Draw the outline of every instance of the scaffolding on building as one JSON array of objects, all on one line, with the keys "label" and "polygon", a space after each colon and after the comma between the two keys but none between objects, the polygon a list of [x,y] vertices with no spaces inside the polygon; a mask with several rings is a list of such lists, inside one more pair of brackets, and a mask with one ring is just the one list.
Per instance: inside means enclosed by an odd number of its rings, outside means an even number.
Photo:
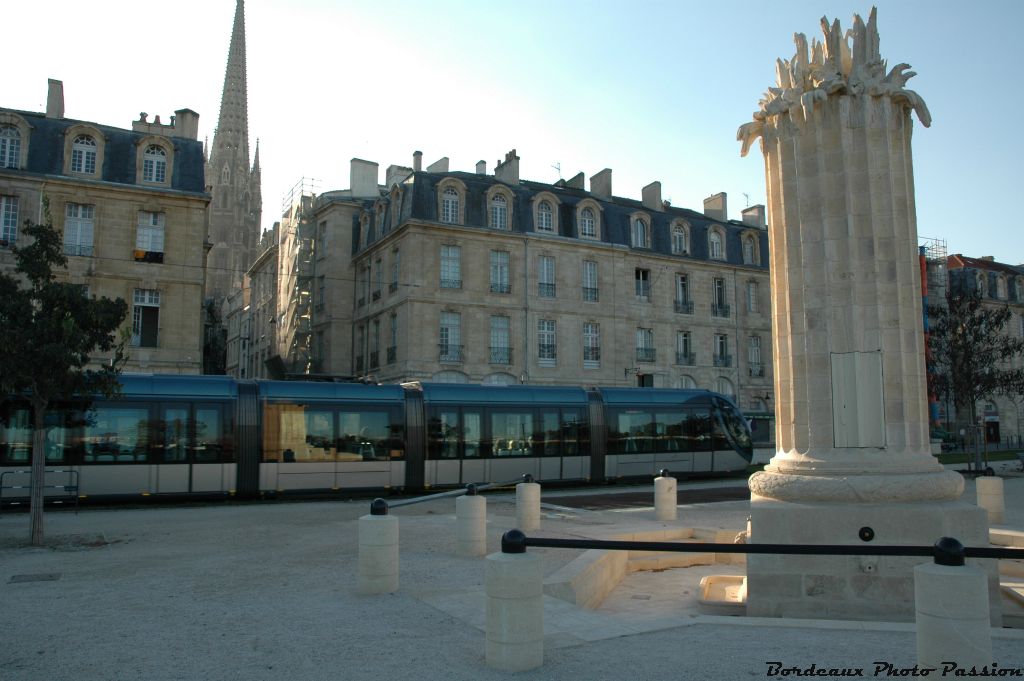
[{"label": "scaffolding on building", "polygon": [[286,372],[294,374],[308,374],[316,371],[312,349],[313,285],[315,278],[313,250],[314,244],[313,226],[306,216],[313,206],[319,182],[315,179],[303,177],[285,195],[282,210],[282,226],[280,240],[280,254],[282,266],[282,330],[285,335],[282,346],[286,348]]},{"label": "scaffolding on building", "polygon": [[932,300],[944,299],[948,283],[947,260],[947,243],[945,239],[925,237],[919,237],[919,245],[926,260],[927,270],[928,295]]}]

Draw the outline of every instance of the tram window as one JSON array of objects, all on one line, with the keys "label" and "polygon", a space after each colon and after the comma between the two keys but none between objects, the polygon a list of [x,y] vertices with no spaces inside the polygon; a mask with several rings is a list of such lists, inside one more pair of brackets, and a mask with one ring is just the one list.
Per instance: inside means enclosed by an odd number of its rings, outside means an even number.
[{"label": "tram window", "polygon": [[308,461],[322,461],[332,459],[334,454],[333,449],[336,438],[334,434],[333,413],[327,410],[307,408],[304,413],[304,434],[305,446],[301,460]]},{"label": "tram window", "polygon": [[493,450],[494,456],[532,456],[533,426],[533,413],[529,411],[491,411],[490,415]]},{"label": "tram window", "polygon": [[305,462],[328,461],[351,462],[357,461],[399,459],[404,457],[403,428],[396,414],[384,409],[338,410],[323,406],[308,406],[300,404],[276,403],[266,405],[264,413],[264,445],[263,460],[273,462]]},{"label": "tram window", "polygon": [[230,460],[230,451],[225,446],[226,441],[223,426],[221,410],[217,407],[205,407],[197,406],[195,410],[195,441],[194,458],[196,462],[216,462]]},{"label": "tram window", "polygon": [[711,423],[709,410],[703,409],[688,409],[684,427],[683,425],[684,436],[688,442],[690,451],[706,451],[711,449]]},{"label": "tram window", "polygon": [[168,463],[184,462],[187,458],[189,411],[187,407],[176,406],[163,408],[162,418],[158,423],[158,431],[157,440],[162,441],[163,455],[163,462]]},{"label": "tram window", "polygon": [[32,438],[32,430],[30,426],[30,411],[26,409],[7,407],[0,418],[0,457],[4,463],[20,465],[29,463],[31,458]]},{"label": "tram window", "polygon": [[580,452],[580,442],[589,443],[588,429],[580,411],[575,409],[562,409],[561,432],[563,447],[563,455],[568,456],[578,456]]},{"label": "tram window", "polygon": [[629,454],[648,453],[652,451],[652,445],[653,426],[651,413],[639,410],[625,410],[618,413],[615,423],[615,430],[609,433],[615,454]]},{"label": "tram window", "polygon": [[683,438],[683,426],[685,417],[682,411],[656,413],[655,418],[658,437],[657,452],[675,452],[686,451],[686,443]]},{"label": "tram window", "polygon": [[561,454],[560,447],[560,423],[559,412],[556,408],[555,410],[541,410],[542,439],[541,446],[543,456],[558,456]]},{"label": "tram window", "polygon": [[339,459],[343,450],[349,455],[356,454],[358,460],[384,460],[400,458],[404,455],[400,445],[401,432],[398,427],[389,427],[389,413],[381,411],[366,411],[352,412],[344,411],[339,414],[339,434],[338,445]]},{"label": "tram window", "polygon": [[459,432],[458,419],[458,411],[438,411],[429,419],[429,430],[430,436],[429,459],[452,459],[458,457]]},{"label": "tram window", "polygon": [[122,406],[105,404],[96,408],[90,413],[85,430],[83,462],[112,463],[144,462],[148,459],[149,437],[149,409],[144,406]]},{"label": "tram window", "polygon": [[463,420],[464,456],[467,458],[475,458],[481,456],[482,418],[480,412],[470,411],[463,411]]}]

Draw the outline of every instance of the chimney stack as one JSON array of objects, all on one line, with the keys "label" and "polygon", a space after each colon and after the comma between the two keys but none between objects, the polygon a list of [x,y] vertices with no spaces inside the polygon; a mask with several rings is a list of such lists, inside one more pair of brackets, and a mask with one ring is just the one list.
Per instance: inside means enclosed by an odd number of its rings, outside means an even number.
[{"label": "chimney stack", "polygon": [[727,193],[721,192],[704,199],[704,214],[708,217],[715,220],[724,222],[728,220],[727,213]]},{"label": "chimney stack", "polygon": [[487,175],[486,166],[486,161],[481,160],[476,163],[476,174],[481,175]]},{"label": "chimney stack", "polygon": [[356,158],[352,158],[350,162],[350,190],[353,198],[375,198],[379,197],[378,178],[378,163],[367,161]]},{"label": "chimney stack", "polygon": [[182,109],[175,111],[174,124],[175,131],[173,134],[178,137],[195,140],[198,138],[198,124],[199,114],[189,109]]},{"label": "chimney stack", "polygon": [[580,172],[565,182],[565,186],[569,188],[573,188],[582,190],[585,189],[585,176],[583,172]]},{"label": "chimney stack", "polygon": [[590,178],[591,193],[601,198],[610,199],[612,195],[612,169],[606,168]]},{"label": "chimney stack", "polygon": [[427,172],[432,173],[445,173],[449,172],[449,157],[443,157],[427,167]]},{"label": "chimney stack", "polygon": [[503,162],[499,162],[496,166],[494,175],[496,179],[514,185],[519,185],[519,162],[520,158],[516,154],[516,150],[513,149],[507,153]]},{"label": "chimney stack", "polygon": [[655,181],[648,185],[642,189],[642,202],[645,207],[652,210],[663,212],[665,207],[662,201],[662,189],[660,181]]},{"label": "chimney stack", "polygon": [[60,119],[64,118],[65,107],[64,106],[64,97],[62,80],[48,79],[48,90],[46,110],[46,117]]},{"label": "chimney stack", "polygon": [[414,162],[413,165],[413,171],[418,172],[422,171],[422,151],[415,151],[413,155]]},{"label": "chimney stack", "polygon": [[760,229],[766,229],[765,207],[762,203],[745,208],[741,213],[742,217],[742,222],[746,225]]}]

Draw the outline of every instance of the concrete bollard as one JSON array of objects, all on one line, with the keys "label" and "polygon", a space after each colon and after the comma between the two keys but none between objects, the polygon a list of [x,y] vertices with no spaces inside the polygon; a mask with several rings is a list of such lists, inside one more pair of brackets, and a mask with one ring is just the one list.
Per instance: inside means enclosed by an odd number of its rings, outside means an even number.
[{"label": "concrete bollard", "polygon": [[506,536],[517,534],[521,537],[523,533],[512,530],[503,537],[503,552],[491,554],[486,559],[485,585],[486,589],[486,661],[489,666],[506,671],[523,671],[539,667],[543,662],[543,571],[540,556],[526,553],[524,547],[517,553],[506,552]]},{"label": "concrete bollard", "polygon": [[658,521],[669,521],[676,520],[678,500],[677,495],[677,481],[674,477],[670,477],[668,470],[663,469],[660,475],[654,479],[655,516]]},{"label": "concrete bollard", "polygon": [[987,577],[982,569],[964,565],[963,548],[956,539],[942,538],[936,545],[936,562],[918,565],[914,569],[914,578],[918,666],[942,669],[942,663],[955,662],[961,669],[980,668],[993,663]]},{"label": "concrete bollard", "polygon": [[1004,498],[1004,483],[1002,478],[991,476],[980,476],[976,480],[977,505],[987,511],[989,524],[1002,524],[1004,520],[1005,505]]},{"label": "concrete bollard", "polygon": [[476,494],[475,490],[456,499],[456,555],[466,557],[473,557],[486,555],[486,520],[487,506],[485,498]]},{"label": "concrete bollard", "polygon": [[399,587],[399,521],[397,517],[387,515],[387,503],[381,499],[376,499],[371,506],[371,514],[360,517],[358,528],[358,572],[357,591],[362,594],[379,594],[395,592]]},{"label": "concrete bollard", "polygon": [[540,529],[540,509],[541,487],[539,483],[532,482],[532,476],[527,482],[516,484],[516,507],[518,528],[525,532]]}]

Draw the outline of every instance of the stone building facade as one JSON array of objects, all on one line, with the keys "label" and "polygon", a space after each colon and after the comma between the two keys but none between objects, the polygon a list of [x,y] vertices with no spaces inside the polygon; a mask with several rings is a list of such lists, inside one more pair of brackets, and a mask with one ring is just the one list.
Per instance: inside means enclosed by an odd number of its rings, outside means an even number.
[{"label": "stone building facade", "polygon": [[[1024,265],[1016,266],[998,262],[991,256],[976,258],[955,254],[948,257],[947,268],[951,291],[964,290],[978,293],[986,306],[1009,307],[1012,317],[1003,331],[1016,339],[1024,339]],[[1014,442],[1019,444],[1024,438],[1024,395],[1014,396],[998,395],[977,404],[976,413],[982,424],[984,441],[988,443]],[[957,414],[953,405],[940,404],[940,411],[951,421],[956,423],[956,432],[968,425],[969,415]],[[1024,367],[1024,355],[1011,360],[1012,368]]]},{"label": "stone building facade", "polygon": [[[279,250],[281,273],[306,263],[305,294],[311,302],[307,320],[283,307],[284,298],[302,286],[281,285],[279,312],[286,312],[277,345],[289,371],[351,377],[389,383],[416,380],[486,383],[578,384],[608,386],[703,387],[735,396],[746,410],[770,411],[772,377],[767,235],[761,206],[744,210],[743,221],[728,220],[724,193],[706,200],[704,213],[675,207],[662,200],[658,181],[643,188],[641,201],[613,196],[609,169],[593,176],[586,191],[583,174],[552,185],[520,179],[514,150],[489,175],[482,161],[472,173],[449,170],[447,158],[423,169],[418,151],[412,167],[390,166],[381,186],[377,164],[353,158],[349,190],[322,193],[309,202],[290,231],[298,236],[291,246]],[[289,340],[308,331],[307,355],[292,352],[303,345]],[[295,257],[302,248],[308,248],[312,258]]]},{"label": "stone building facade", "polygon": [[[188,109],[177,110],[166,125],[143,114],[128,130],[64,117],[63,83],[50,79],[46,113],[0,109],[0,268],[14,268],[10,245],[25,245],[21,227],[25,220],[44,221],[44,198],[54,226],[63,233],[68,280],[88,286],[90,295],[124,299],[130,307],[126,323],[133,332],[126,371],[165,373],[200,373],[202,368],[202,316],[209,195],[205,192],[203,148],[198,136],[198,114]],[[97,353],[93,361],[103,363],[107,358]]]}]

